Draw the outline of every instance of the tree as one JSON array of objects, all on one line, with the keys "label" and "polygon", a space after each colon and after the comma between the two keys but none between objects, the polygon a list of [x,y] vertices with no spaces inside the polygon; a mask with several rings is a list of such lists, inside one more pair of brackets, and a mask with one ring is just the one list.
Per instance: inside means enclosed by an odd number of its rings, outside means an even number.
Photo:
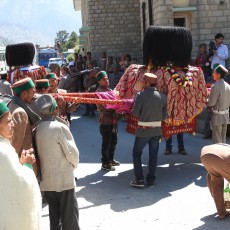
[{"label": "tree", "polygon": [[66,30],[60,30],[57,34],[56,32],[57,37],[55,39],[55,45],[57,41],[59,41],[62,47],[64,45],[67,40],[67,39],[69,35]]},{"label": "tree", "polygon": [[69,49],[73,49],[78,47],[79,45],[79,39],[76,33],[76,32],[73,31],[70,35],[68,39],[65,43],[64,45],[63,43],[62,49],[63,47],[63,51],[65,51]]},{"label": "tree", "polygon": [[70,35],[69,40],[74,41],[72,42],[77,42],[78,41],[78,37],[76,33],[76,32],[73,31]]},{"label": "tree", "polygon": [[[61,50],[61,52],[66,51],[69,49],[78,49],[79,47],[79,38],[76,33],[76,32],[73,31],[69,37],[69,33],[66,32],[66,30],[61,30],[57,33],[57,37],[55,39],[55,46],[59,46],[59,44],[60,42],[60,47],[57,48]],[[59,43],[58,42],[59,40]]]}]

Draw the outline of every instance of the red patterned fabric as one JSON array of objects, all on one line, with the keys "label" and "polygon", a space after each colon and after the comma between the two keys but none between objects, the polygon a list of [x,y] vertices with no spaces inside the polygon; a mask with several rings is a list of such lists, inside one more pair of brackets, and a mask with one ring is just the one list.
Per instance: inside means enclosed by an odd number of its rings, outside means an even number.
[{"label": "red patterned fabric", "polygon": [[[189,66],[189,70],[192,74],[193,84],[191,87],[186,87],[180,86],[173,80],[171,76],[166,70],[162,69],[156,71],[151,71],[158,76],[157,87],[159,91],[167,95],[167,99],[168,103],[167,108],[169,117],[168,122],[173,125],[178,125],[182,124],[186,122],[191,122],[193,118],[199,114],[202,110],[206,104],[207,98],[207,91],[203,74],[202,70],[200,68]],[[137,92],[143,91],[143,79],[144,75],[147,71],[145,66],[141,65],[136,65],[134,64],[129,67],[124,74],[120,80],[114,91],[118,97],[122,99],[127,98],[134,98]],[[178,71],[179,75],[185,76],[185,73],[182,71]]]},{"label": "red patterned fabric", "polygon": [[[125,99],[127,99],[134,98],[137,92],[143,91],[144,82],[143,77],[144,79],[144,75],[147,71],[146,70],[146,66],[134,64],[132,65],[130,65],[121,78],[119,82],[115,88],[114,91],[118,98]],[[154,73],[156,71],[151,71],[151,73]]]},{"label": "red patterned fabric", "polygon": [[128,117],[127,121],[127,125],[126,130],[128,133],[135,134],[136,130],[138,126],[138,121],[140,120],[136,117],[135,117],[131,114],[129,114]]},{"label": "red patterned fabric", "polygon": [[[39,66],[39,68],[34,69],[30,71],[24,70],[20,70],[20,68],[16,68],[12,71],[9,72],[8,77],[8,81],[12,84],[18,81],[27,77],[30,77],[35,83],[35,80],[43,79],[45,77],[46,73],[46,71],[44,67],[43,66]],[[13,75],[13,83],[12,80],[12,73]]]},{"label": "red patterned fabric", "polygon": [[[81,97],[76,97],[66,96],[69,94],[64,95],[63,93],[62,96],[64,99],[64,101],[69,102],[75,103],[77,104],[81,103],[88,104],[101,104],[105,105],[109,104],[114,105],[121,105],[122,107],[123,101],[123,100],[106,99],[93,98]],[[51,94],[55,97],[57,97],[57,95],[55,94]]]},{"label": "red patterned fabric", "polygon": [[65,93],[67,92],[63,93],[60,93],[58,92],[59,95],[64,96],[76,97],[89,98],[97,98],[96,94],[92,92],[88,93],[87,92],[81,93]]},{"label": "red patterned fabric", "polygon": [[187,122],[183,124],[177,125],[179,126],[168,125],[167,123],[163,122],[162,125],[163,136],[166,140],[173,135],[175,135],[181,133],[195,133],[196,129],[196,116],[191,122]]},{"label": "red patterned fabric", "polygon": [[[162,124],[162,128],[163,136],[166,140],[173,135],[180,133],[186,133],[184,132],[191,133],[195,133],[196,129],[196,118],[194,118],[190,123],[186,122],[183,124],[176,126],[171,125],[164,122]],[[127,126],[126,130],[128,133],[135,134],[137,128],[139,119],[131,114],[129,114],[128,117],[127,122]]]},{"label": "red patterned fabric", "polygon": [[[179,86],[172,78],[170,74],[166,70],[160,69],[155,73],[158,76],[157,87],[159,91],[167,95],[167,109],[169,120],[168,118],[168,123],[174,125],[180,125],[184,123],[191,122],[194,117],[201,113],[207,102],[207,91],[205,82],[202,70],[200,68],[189,66],[189,70],[192,74],[192,86],[188,87]],[[178,74],[184,77],[185,75],[183,71],[178,71]]]},{"label": "red patterned fabric", "polygon": [[[192,74],[192,86],[188,87],[179,86],[171,76],[168,71],[164,69],[160,69],[156,71],[150,71],[155,74],[156,74],[158,78],[157,85],[158,90],[163,93],[167,95],[167,106],[168,118],[163,124],[163,135],[166,139],[175,134],[182,132],[187,132],[191,133],[195,132],[195,117],[202,111],[206,104],[207,98],[207,91],[203,74],[202,70],[200,68],[189,66],[189,70]],[[147,71],[145,66],[141,65],[131,65],[126,71],[120,80],[118,84],[114,90],[118,98],[124,99],[125,98],[134,98],[137,92],[143,91],[143,79],[144,75]],[[127,132],[134,134],[137,127],[138,119],[130,114],[130,115],[127,121]],[[186,74],[182,71],[178,71],[178,74],[183,78]]]},{"label": "red patterned fabric", "polygon": [[[115,93],[112,91],[106,91],[106,92],[86,93],[59,93],[64,99],[65,101],[77,103],[81,103],[98,104],[104,104],[107,109],[112,109],[116,110],[117,113],[131,113],[133,106],[134,100],[132,99],[124,99],[118,100],[116,97]],[[53,94],[54,98],[58,96],[58,94]]]}]

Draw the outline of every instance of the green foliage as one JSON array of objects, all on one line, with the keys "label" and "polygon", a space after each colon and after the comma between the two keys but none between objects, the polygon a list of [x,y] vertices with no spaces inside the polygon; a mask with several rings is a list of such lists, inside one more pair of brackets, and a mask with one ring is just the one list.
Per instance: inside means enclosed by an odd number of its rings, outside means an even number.
[{"label": "green foliage", "polygon": [[68,62],[73,61],[74,61],[74,55],[73,54],[69,54],[66,58]]},{"label": "green foliage", "polygon": [[66,50],[70,49],[74,48],[75,44],[71,41],[67,41],[62,47],[63,47],[63,51],[68,51]]},{"label": "green foliage", "polygon": [[55,44],[59,39],[61,46],[61,51],[63,52],[68,50],[69,49],[73,49],[78,50],[79,48],[79,38],[76,33],[76,32],[72,31],[70,35],[65,30],[61,30],[57,33],[57,37],[55,39]]},{"label": "green foliage", "polygon": [[76,43],[78,42],[78,37],[76,33],[76,32],[73,31],[70,35],[69,40],[70,40]]}]

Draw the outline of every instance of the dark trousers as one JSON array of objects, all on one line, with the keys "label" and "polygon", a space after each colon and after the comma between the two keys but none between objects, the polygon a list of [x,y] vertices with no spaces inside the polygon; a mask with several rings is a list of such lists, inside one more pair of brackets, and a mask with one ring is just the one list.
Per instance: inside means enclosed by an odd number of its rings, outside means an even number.
[{"label": "dark trousers", "polygon": [[[184,133],[178,133],[180,134],[177,134],[178,149],[179,150],[184,150],[183,134]],[[171,137],[167,139],[166,144],[166,149],[168,150],[172,150],[172,137]]]},{"label": "dark trousers", "polygon": [[86,114],[93,115],[95,115],[95,104],[86,104]]},{"label": "dark trousers", "polygon": [[84,80],[84,76],[82,74],[78,76],[78,92],[81,91],[79,92],[84,92],[84,88],[83,84]]},{"label": "dark trousers", "polygon": [[70,190],[66,190],[61,192],[47,191],[45,191],[44,194],[46,198],[49,205],[50,230],[78,230],[80,229],[79,224],[79,216],[78,205],[76,196],[74,188]]},{"label": "dark trousers", "polygon": [[114,160],[114,154],[117,142],[117,133],[114,133],[113,130],[113,125],[106,125],[100,124],[100,131],[102,138],[102,143],[101,156],[101,160],[102,164],[108,164],[110,160],[111,161]]}]

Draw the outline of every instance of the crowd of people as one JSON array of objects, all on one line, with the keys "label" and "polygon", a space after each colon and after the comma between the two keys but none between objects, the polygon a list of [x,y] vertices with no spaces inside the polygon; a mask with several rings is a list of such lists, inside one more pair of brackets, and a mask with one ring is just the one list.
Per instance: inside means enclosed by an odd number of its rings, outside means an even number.
[{"label": "crowd of people", "polygon": [[[82,56],[82,54],[75,53],[74,56],[74,61],[71,61],[68,66],[64,66],[64,68],[69,68],[68,74],[71,76],[78,76],[78,77],[74,79],[79,82],[76,84],[71,84],[79,86],[73,91],[81,92],[88,91],[89,86],[88,86],[87,82],[89,77],[90,72],[95,68],[99,70],[107,71],[106,72],[108,76],[110,85],[111,88],[114,89],[116,85],[119,81],[122,75],[128,67],[132,64],[137,63],[137,62],[136,58],[131,58],[130,54],[127,53],[123,55],[119,56],[115,58],[112,56],[108,56],[107,58],[106,52],[102,52],[101,56],[98,61],[92,57],[91,52],[87,52],[87,56]],[[95,76],[95,72],[93,76],[94,78]],[[92,78],[92,74],[91,72],[91,76]]]},{"label": "crowd of people", "polygon": [[[114,58],[102,52],[99,62],[93,59],[89,51],[85,57],[75,52],[73,62],[61,67],[60,73],[48,72],[41,79],[33,79],[27,76],[15,82],[7,81],[7,72],[1,72],[0,89],[2,96],[0,106],[0,177],[5,186],[0,188],[1,194],[1,203],[7,211],[0,213],[0,229],[40,229],[41,207],[41,195],[46,198],[49,206],[50,229],[80,229],[78,205],[75,190],[74,170],[77,166],[79,161],[79,152],[69,127],[71,120],[71,113],[77,110],[78,105],[73,102],[67,102],[62,95],[66,93],[90,92],[101,93],[115,92],[119,99],[133,99],[133,106],[132,115],[138,119],[132,153],[134,173],[134,178],[129,185],[133,187],[142,188],[146,185],[151,187],[155,184],[159,143],[162,135],[162,123],[178,126],[185,122],[189,121],[200,113],[205,107],[210,111],[213,145],[207,146],[202,149],[201,160],[208,172],[208,186],[215,202],[220,219],[224,219],[228,214],[225,209],[223,195],[223,182],[224,178],[230,181],[230,172],[227,166],[230,158],[229,150],[230,146],[225,144],[227,127],[229,123],[230,87],[224,80],[228,72],[225,66],[225,61],[228,57],[228,51],[223,43],[224,36],[220,34],[215,35],[215,44],[210,44],[210,53],[206,54],[206,45],[202,44],[193,66],[188,65],[191,63],[192,39],[189,29],[177,27],[162,27],[150,26],[146,32],[143,45],[143,65],[137,65],[137,60],[128,54]],[[115,166],[119,166],[120,162],[115,159],[115,152],[118,139],[118,123],[119,115],[115,108],[108,108],[103,104],[87,104],[83,116],[96,117],[95,111],[99,111],[99,131],[102,140],[101,147],[101,169],[109,171],[115,170]],[[142,149],[149,144],[149,159],[148,172],[145,179],[142,168]],[[183,133],[177,132],[178,154],[186,155],[183,139]],[[22,197],[15,196],[12,191],[11,199],[5,199],[11,187],[11,182],[26,196]],[[165,155],[172,155],[172,136],[166,142]],[[17,211],[18,203],[25,209],[25,219]],[[210,90],[206,89],[206,83],[210,82],[210,74],[214,83]],[[11,222],[6,216],[15,212],[15,221]],[[9,180],[5,180],[5,173],[12,175]],[[168,36],[173,34],[172,42],[168,42]],[[175,42],[179,43],[177,49],[174,48]],[[14,77],[12,70],[9,80]],[[191,107],[187,101],[191,101]]]}]

